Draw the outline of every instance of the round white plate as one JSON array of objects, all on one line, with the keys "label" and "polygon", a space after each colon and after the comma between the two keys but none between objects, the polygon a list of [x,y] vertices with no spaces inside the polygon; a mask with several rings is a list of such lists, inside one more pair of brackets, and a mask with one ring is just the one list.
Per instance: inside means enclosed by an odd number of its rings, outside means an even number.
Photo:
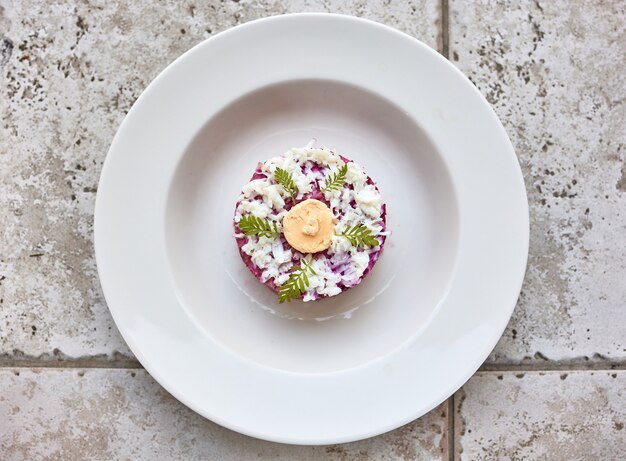
[{"label": "round white plate", "polygon": [[[420,42],[389,27],[353,17],[322,14],[303,14],[273,17],[245,24],[211,38],[180,57],[152,82],[132,108],[115,137],[103,169],[96,203],[95,242],[100,279],[113,317],[134,354],[157,381],[187,406],[221,425],[252,436],[285,443],[324,444],[352,441],[387,432],[424,414],[452,395],[476,370],[495,345],[509,319],[521,287],[528,251],[528,210],[522,176],[512,146],[494,112],[469,81],[444,58]],[[360,286],[338,297],[315,303],[278,305],[275,294],[257,282],[241,262],[232,233],[232,215],[239,190],[259,162],[314,139],[361,164],[376,181],[388,205],[388,227],[392,232],[380,261]]]}]

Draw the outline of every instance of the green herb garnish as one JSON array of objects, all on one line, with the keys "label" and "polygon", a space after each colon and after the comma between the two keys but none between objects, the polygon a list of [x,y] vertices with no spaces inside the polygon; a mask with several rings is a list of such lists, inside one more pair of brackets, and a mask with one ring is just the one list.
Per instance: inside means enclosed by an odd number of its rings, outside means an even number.
[{"label": "green herb garnish", "polygon": [[302,296],[309,285],[309,280],[307,274],[308,271],[312,275],[316,275],[316,273],[310,265],[310,263],[303,259],[301,259],[301,266],[291,266],[293,271],[286,282],[280,286],[279,295],[279,302],[282,303],[286,301],[289,302]]},{"label": "green herb garnish", "polygon": [[348,239],[353,246],[358,247],[363,247],[367,248],[374,247],[379,245],[379,241],[372,235],[372,231],[366,226],[362,224],[358,224],[348,229],[341,234],[340,235]]},{"label": "green herb garnish", "polygon": [[322,192],[328,192],[340,189],[344,185],[348,169],[348,165],[344,163],[344,165],[339,168],[337,172],[329,176],[325,180],[325,185],[323,189],[322,187]]},{"label": "green herb garnish", "polygon": [[260,237],[263,236],[270,238],[280,236],[280,232],[275,221],[264,219],[250,215],[247,215],[242,217],[238,223],[239,227],[245,235],[256,235]]},{"label": "green herb garnish", "polygon": [[276,180],[295,201],[296,195],[297,197],[298,190],[294,182],[292,175],[287,171],[281,168],[276,168],[274,174]]}]

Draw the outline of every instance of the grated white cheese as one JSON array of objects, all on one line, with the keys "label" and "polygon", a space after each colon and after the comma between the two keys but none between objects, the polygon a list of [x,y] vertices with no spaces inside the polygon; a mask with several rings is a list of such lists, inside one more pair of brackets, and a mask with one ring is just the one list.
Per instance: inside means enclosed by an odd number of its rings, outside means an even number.
[{"label": "grated white cheese", "polygon": [[[316,256],[310,263],[317,275],[309,275],[309,286],[302,300],[309,301],[324,296],[333,296],[343,291],[339,285],[351,287],[359,283],[369,264],[371,253],[378,250],[353,247],[349,240],[339,234],[356,225],[363,224],[370,228],[375,236],[387,234],[382,232],[382,198],[374,186],[367,183],[367,176],[359,165],[348,161],[346,184],[353,186],[323,193],[336,219],[335,230],[327,255]],[[291,173],[298,191],[297,199],[300,200],[315,190],[322,190],[326,176],[335,173],[344,163],[340,156],[328,149],[312,148],[294,148],[284,155],[268,159],[261,167],[261,171],[267,177],[253,180],[243,187],[235,214],[235,222],[246,214],[272,220],[280,224],[286,213],[285,204],[290,195],[274,179],[275,168],[281,168]],[[264,283],[272,279],[279,286],[286,282],[294,264],[299,264],[299,259],[304,256],[276,238],[249,236],[246,244],[242,246],[242,251],[251,257],[252,262],[263,271],[261,278]]]},{"label": "grated white cheese", "polygon": [[242,248],[243,251],[250,256],[253,263],[258,267],[262,269],[266,268],[274,262],[271,254],[273,238],[250,236],[248,241]]},{"label": "grated white cheese", "polygon": [[[281,168],[291,173],[298,191],[297,198],[301,198],[303,195],[312,191],[312,185],[308,177],[303,172],[300,165],[293,156],[277,156],[279,157],[274,157],[266,161],[262,166],[261,171],[271,177],[273,177],[276,168]],[[282,186],[279,186],[282,190]]]},{"label": "grated white cheese", "polygon": [[380,195],[373,185],[366,185],[356,191],[355,200],[359,208],[360,209],[371,218],[377,218],[381,216],[382,200]]},{"label": "grated white cheese", "polygon": [[367,180],[367,175],[363,171],[359,165],[354,162],[348,162],[348,170],[346,176],[346,182],[353,185],[356,189],[360,188],[364,186]]},{"label": "grated white cheese", "polygon": [[250,215],[261,218],[265,219],[272,215],[272,208],[268,206],[268,205],[261,201],[242,200],[237,209],[237,219],[244,215]]},{"label": "grated white cheese", "polygon": [[328,149],[312,148],[293,148],[286,154],[296,160],[300,164],[304,163],[307,161],[312,161],[319,164],[326,165],[343,165],[343,161],[339,155]]}]

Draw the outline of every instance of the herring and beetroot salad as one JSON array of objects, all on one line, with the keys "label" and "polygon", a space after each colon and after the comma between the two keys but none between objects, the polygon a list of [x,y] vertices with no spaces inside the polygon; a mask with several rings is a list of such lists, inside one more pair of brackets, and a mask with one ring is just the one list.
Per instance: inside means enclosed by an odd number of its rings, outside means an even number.
[{"label": "herring and beetroot salad", "polygon": [[235,238],[243,261],[255,277],[277,293],[280,302],[298,299],[306,302],[337,295],[359,284],[372,268],[382,252],[387,235],[386,226],[386,207],[377,186],[358,164],[328,149],[308,147],[294,148],[285,153],[258,164],[251,179],[243,188],[236,204],[234,220]]}]

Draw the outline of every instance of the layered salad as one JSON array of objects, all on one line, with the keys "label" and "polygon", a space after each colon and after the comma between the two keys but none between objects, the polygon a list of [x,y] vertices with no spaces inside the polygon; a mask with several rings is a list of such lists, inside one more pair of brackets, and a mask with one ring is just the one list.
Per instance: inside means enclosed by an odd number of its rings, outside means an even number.
[{"label": "layered salad", "polygon": [[381,254],[388,234],[386,227],[386,206],[375,183],[357,163],[327,148],[309,147],[293,148],[284,154],[259,163],[249,182],[244,185],[236,203],[234,218],[235,237],[242,260],[256,278],[276,292],[280,303],[299,299],[306,302],[338,295],[360,284],[373,267]]}]

